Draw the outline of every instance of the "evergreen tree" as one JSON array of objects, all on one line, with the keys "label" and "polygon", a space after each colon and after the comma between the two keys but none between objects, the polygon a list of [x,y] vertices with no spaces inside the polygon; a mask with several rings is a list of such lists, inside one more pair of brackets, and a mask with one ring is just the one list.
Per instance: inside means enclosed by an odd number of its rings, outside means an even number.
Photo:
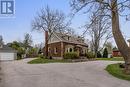
[{"label": "evergreen tree", "polygon": [[103,55],[99,52],[101,51],[98,51],[97,56],[97,58],[101,58],[102,56]]},{"label": "evergreen tree", "polygon": [[105,48],[103,54],[103,58],[108,58],[108,52],[107,48]]}]

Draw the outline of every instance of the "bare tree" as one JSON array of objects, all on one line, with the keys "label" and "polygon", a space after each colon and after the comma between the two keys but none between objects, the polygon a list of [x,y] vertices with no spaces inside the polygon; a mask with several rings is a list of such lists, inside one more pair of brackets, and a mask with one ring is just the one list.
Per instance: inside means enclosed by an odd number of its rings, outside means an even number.
[{"label": "bare tree", "polygon": [[31,48],[32,40],[32,36],[30,34],[26,33],[24,37],[24,39],[23,44],[26,51],[26,55],[27,53],[27,52],[29,48],[30,46]]},{"label": "bare tree", "polygon": [[0,34],[0,45],[3,45],[4,44],[3,39],[3,38]]},{"label": "bare tree", "polygon": [[45,8],[41,9],[40,13],[37,14],[37,18],[36,16],[32,22],[32,29],[35,30],[42,32],[48,32],[49,34],[49,38],[45,38],[47,39],[45,42],[45,51],[46,53],[45,54],[47,58],[48,54],[48,41],[54,31],[61,32],[63,32],[67,26],[67,24],[65,22],[65,18],[66,18],[63,12],[56,10],[51,10],[47,5]]},{"label": "bare tree", "polygon": [[81,10],[81,9],[83,10],[86,6],[86,12],[85,10],[86,14],[88,12],[90,13],[94,11],[94,12],[98,12],[100,9],[105,15],[103,16],[109,16],[112,22],[112,32],[116,43],[121,53],[124,58],[125,62],[125,72],[126,74],[130,74],[130,49],[127,44],[121,32],[119,24],[120,20],[119,22],[119,16],[123,16],[126,17],[127,20],[130,15],[129,12],[130,14],[130,0],[71,0],[71,6],[75,12],[77,12]]},{"label": "bare tree", "polygon": [[[97,57],[97,54],[100,49],[99,49],[101,45],[101,44],[105,44],[109,38],[110,39],[112,37],[110,27],[111,29],[111,23],[109,19],[105,17],[101,16],[97,16],[100,15],[98,14],[103,15],[102,13],[97,13],[99,14],[93,13],[90,19],[90,23],[85,25],[85,30],[84,34],[88,33],[87,34],[91,37],[91,44],[93,48],[94,54],[95,52],[95,57]],[[102,40],[103,39],[105,40]]]}]

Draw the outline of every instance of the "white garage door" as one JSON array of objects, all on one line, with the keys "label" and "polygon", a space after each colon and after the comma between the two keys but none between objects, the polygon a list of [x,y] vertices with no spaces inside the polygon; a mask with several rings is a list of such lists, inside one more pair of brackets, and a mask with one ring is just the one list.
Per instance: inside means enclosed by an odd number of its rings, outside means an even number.
[{"label": "white garage door", "polygon": [[0,53],[0,60],[14,60],[15,56],[14,58],[14,53]]}]

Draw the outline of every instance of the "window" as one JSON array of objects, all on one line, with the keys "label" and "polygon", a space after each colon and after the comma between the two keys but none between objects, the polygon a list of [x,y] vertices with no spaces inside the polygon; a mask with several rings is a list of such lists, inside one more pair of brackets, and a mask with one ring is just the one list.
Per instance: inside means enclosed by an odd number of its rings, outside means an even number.
[{"label": "window", "polygon": [[72,52],[74,50],[71,48],[70,47],[69,52]]},{"label": "window", "polygon": [[68,35],[68,40],[70,40],[70,37]]},{"label": "window", "polygon": [[54,53],[57,54],[58,53],[58,49],[56,48],[54,48]]}]

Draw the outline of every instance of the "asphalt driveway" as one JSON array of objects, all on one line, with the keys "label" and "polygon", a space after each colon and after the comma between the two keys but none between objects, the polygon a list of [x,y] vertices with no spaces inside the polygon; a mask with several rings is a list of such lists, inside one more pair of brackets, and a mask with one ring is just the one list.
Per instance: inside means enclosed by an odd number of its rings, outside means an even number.
[{"label": "asphalt driveway", "polygon": [[81,63],[62,63],[44,64],[35,64],[33,65],[25,63],[31,59],[26,59],[24,60],[7,62],[2,62],[2,67],[3,75],[4,75],[1,83],[2,83],[0,87],[130,87],[130,82],[123,80],[118,79],[110,75],[104,70],[107,65],[113,63],[117,63],[113,61],[93,61]]}]

